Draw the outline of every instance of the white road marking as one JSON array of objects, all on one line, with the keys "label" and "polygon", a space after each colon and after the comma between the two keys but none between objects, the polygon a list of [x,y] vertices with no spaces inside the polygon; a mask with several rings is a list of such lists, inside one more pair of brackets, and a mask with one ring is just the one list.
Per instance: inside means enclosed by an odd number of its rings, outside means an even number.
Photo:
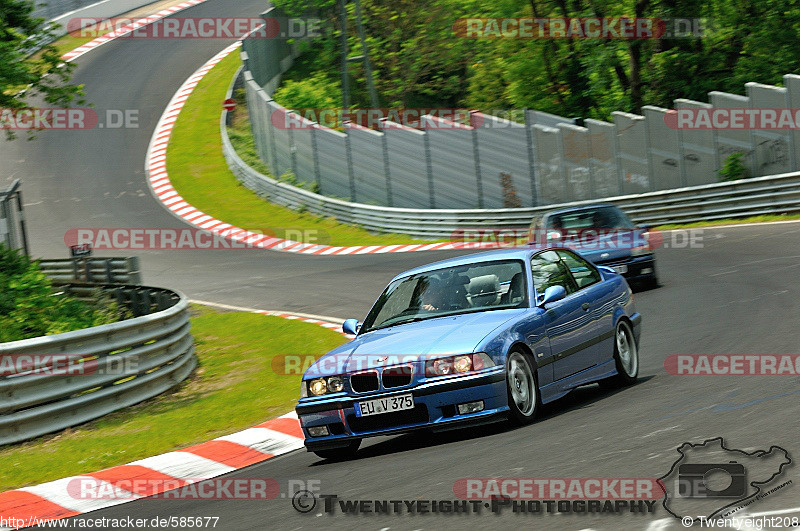
[{"label": "white road marking", "polygon": [[255,313],[261,313],[265,312],[270,313],[283,313],[301,317],[323,321],[325,321],[336,324],[342,324],[345,320],[334,317],[303,313],[293,311],[275,310],[265,310],[252,308],[198,300],[191,300],[188,302],[203,305],[236,311]]}]

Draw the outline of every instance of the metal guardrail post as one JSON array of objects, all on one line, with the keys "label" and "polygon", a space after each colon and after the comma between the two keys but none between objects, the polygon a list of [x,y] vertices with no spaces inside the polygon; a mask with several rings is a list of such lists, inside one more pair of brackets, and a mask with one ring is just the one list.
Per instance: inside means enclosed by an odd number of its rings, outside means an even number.
[{"label": "metal guardrail post", "polygon": [[[388,141],[384,130],[381,137],[384,167],[384,173],[386,182],[387,204],[389,207],[393,206],[392,188],[389,156]],[[383,118],[381,122],[385,121]]]},{"label": "metal guardrail post", "polygon": [[0,235],[2,235],[4,242],[10,249],[14,248],[12,241],[13,224],[9,222],[9,218],[7,212],[8,210],[6,201],[4,199],[0,201]]},{"label": "metal guardrail post", "polygon": [[484,208],[484,202],[482,182],[482,177],[480,163],[479,145],[477,129],[473,127],[471,132],[471,136],[473,148],[473,154],[475,169],[478,200],[478,208],[480,209]]},{"label": "metal guardrail post", "polygon": [[[0,234],[3,234],[5,242],[11,249],[18,249],[21,247],[24,253],[28,256],[29,252],[24,215],[24,209],[21,197],[21,181],[17,178],[6,191],[0,193],[0,226]],[[17,237],[17,231],[19,231],[19,240]]]},{"label": "metal guardrail post", "polygon": [[111,259],[106,259],[104,263],[105,267],[106,281],[108,283],[114,283],[114,279],[112,270]]},{"label": "metal guardrail post", "polygon": [[22,247],[25,254],[30,255],[28,239],[27,238],[26,224],[22,196],[22,192],[19,179],[13,184],[16,189],[16,193],[17,209],[19,216],[20,235],[22,240]]},{"label": "metal guardrail post", "polygon": [[531,205],[535,207],[539,205],[538,198],[538,193],[536,176],[535,163],[534,141],[532,129],[528,117],[528,109],[523,110],[525,133],[526,131],[527,147],[527,152],[531,192]]},{"label": "metal guardrail post", "polygon": [[141,285],[143,281],[142,279],[140,261],[139,256],[127,257],[127,266],[129,277],[128,284],[132,284]]},{"label": "metal guardrail post", "polygon": [[317,185],[317,189],[321,194],[322,189],[320,165],[318,149],[317,135],[318,125],[314,124],[311,128],[310,132],[313,164],[315,179]]},{"label": "metal guardrail post", "polygon": [[[356,195],[356,186],[353,168],[353,166],[350,135],[346,135],[345,140],[346,162],[347,162],[349,183],[350,191],[351,201],[355,202],[357,200]],[[348,123],[346,120],[344,124]]]},{"label": "metal guardrail post", "polygon": [[432,160],[429,136],[427,132],[425,132],[423,138],[425,153],[425,158],[430,200],[430,208],[435,209],[436,207],[433,172],[432,165]]},{"label": "metal guardrail post", "polygon": [[293,127],[289,127],[287,137],[288,135],[289,145],[290,159],[291,169],[292,173],[295,178],[299,178],[298,174],[297,163],[297,148],[295,142]]}]

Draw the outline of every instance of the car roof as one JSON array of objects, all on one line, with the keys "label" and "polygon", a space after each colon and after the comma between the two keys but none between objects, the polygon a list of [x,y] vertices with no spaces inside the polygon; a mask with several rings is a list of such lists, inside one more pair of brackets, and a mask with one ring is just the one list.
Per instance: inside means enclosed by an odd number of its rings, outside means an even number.
[{"label": "car roof", "polygon": [[555,214],[559,214],[584,211],[610,207],[615,208],[620,208],[615,205],[610,203],[597,203],[593,204],[555,209],[544,213],[543,217]]},{"label": "car roof", "polygon": [[527,261],[533,254],[550,249],[565,249],[565,247],[557,246],[544,246],[527,245],[510,248],[498,249],[465,255],[435,262],[423,265],[403,272],[395,276],[392,281],[411,275],[449,267],[501,260],[511,260],[513,259]]}]

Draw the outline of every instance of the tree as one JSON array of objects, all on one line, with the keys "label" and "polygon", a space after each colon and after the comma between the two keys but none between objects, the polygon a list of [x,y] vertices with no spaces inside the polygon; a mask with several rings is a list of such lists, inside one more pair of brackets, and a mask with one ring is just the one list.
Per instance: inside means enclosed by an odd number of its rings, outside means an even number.
[{"label": "tree", "polygon": [[19,252],[0,244],[0,343],[34,337],[61,333],[115,322],[120,319],[129,317],[128,312],[121,309],[117,304],[102,297],[90,304],[62,295],[54,295],[50,281],[40,269],[38,264]]},{"label": "tree", "polygon": [[[33,107],[36,99],[55,107],[67,107],[74,103],[81,104],[85,102],[81,87],[69,83],[75,65],[62,62],[54,45],[46,44],[34,58],[29,56],[33,42],[50,42],[53,37],[52,29],[45,23],[44,19],[33,17],[34,3],[28,0],[0,0],[0,110],[10,109],[15,110]],[[7,135],[11,138],[15,137],[12,130],[7,130]]]},{"label": "tree", "polygon": [[[708,92],[714,90],[743,94],[745,81],[782,85],[782,75],[800,70],[800,0],[397,0],[393,2],[362,0],[365,27],[378,91],[386,106],[433,107],[467,107],[490,111],[501,109],[533,109],[562,115],[609,120],[613,111],[641,112],[642,104],[671,108],[676,98],[708,101]],[[612,22],[622,17],[641,17],[660,22],[675,33],[643,38],[463,38],[452,27],[463,17],[532,17],[550,18],[608,17]],[[337,0],[274,0],[275,4],[296,13],[311,7],[334,28],[324,54],[317,54],[319,67],[332,81],[339,76]],[[353,106],[367,105],[363,68],[355,62],[350,67]],[[352,55],[360,49],[352,22],[347,30]]]}]

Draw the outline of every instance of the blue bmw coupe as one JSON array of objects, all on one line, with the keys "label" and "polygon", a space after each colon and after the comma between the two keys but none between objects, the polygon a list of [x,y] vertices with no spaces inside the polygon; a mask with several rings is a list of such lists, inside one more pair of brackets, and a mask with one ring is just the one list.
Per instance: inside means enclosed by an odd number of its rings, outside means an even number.
[{"label": "blue bmw coupe", "polygon": [[464,256],[412,269],[394,277],[360,325],[354,318],[344,322],[343,330],[357,337],[327,354],[306,370],[301,383],[301,397],[296,407],[308,450],[324,458],[339,459],[354,455],[364,437],[401,433],[422,428],[441,430],[507,418],[518,425],[533,421],[541,405],[560,398],[576,387],[598,381],[603,385],[628,385],[638,376],[638,350],[641,318],[626,280],[609,267],[596,266],[567,248],[510,248]]}]

